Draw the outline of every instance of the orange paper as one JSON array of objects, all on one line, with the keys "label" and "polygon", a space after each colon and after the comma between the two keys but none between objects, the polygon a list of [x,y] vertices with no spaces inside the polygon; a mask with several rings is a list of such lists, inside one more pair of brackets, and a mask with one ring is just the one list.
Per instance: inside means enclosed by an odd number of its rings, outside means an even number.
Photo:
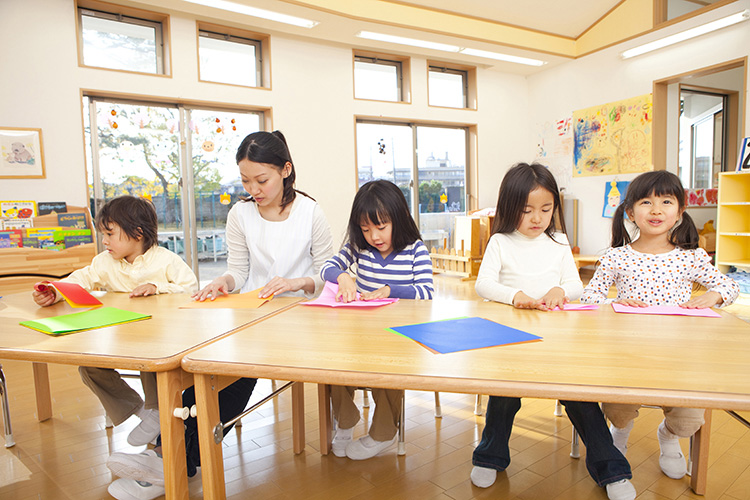
[{"label": "orange paper", "polygon": [[36,291],[43,291],[49,287],[55,288],[59,294],[63,297],[70,306],[76,308],[84,308],[97,307],[104,304],[78,284],[58,281],[59,282],[46,282],[35,285]]},{"label": "orange paper", "polygon": [[243,309],[251,309],[258,308],[273,298],[273,296],[265,298],[260,298],[259,295],[261,288],[252,291],[240,294],[221,295],[213,300],[207,299],[203,302],[199,301],[194,301],[179,307],[182,308],[220,308]]}]

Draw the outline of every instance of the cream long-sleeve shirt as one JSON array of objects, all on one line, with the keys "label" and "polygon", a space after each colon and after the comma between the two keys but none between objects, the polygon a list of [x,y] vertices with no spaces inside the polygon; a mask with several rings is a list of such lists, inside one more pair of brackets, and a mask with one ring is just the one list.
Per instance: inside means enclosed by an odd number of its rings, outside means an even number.
[{"label": "cream long-sleeve shirt", "polygon": [[154,246],[141,255],[135,258],[132,264],[123,259],[116,260],[106,251],[95,256],[90,265],[75,271],[61,281],[77,283],[87,290],[99,288],[115,292],[130,292],[140,285],[151,283],[157,287],[157,293],[194,293],[198,288],[198,282],[192,270],[179,256],[165,248],[158,246]]},{"label": "cream long-sleeve shirt", "polygon": [[535,238],[529,238],[516,231],[508,234],[497,233],[492,236],[485,251],[475,286],[477,293],[483,298],[512,305],[514,296],[520,291],[535,299],[542,298],[551,288],[560,287],[565,291],[565,295],[572,301],[578,299],[584,290],[566,235],[562,233],[554,233],[555,241],[544,233]]},{"label": "cream long-sleeve shirt", "polygon": [[[276,276],[287,278],[309,277],[314,281],[316,293],[321,289],[323,281],[320,275],[320,270],[324,262],[333,255],[332,237],[330,227],[320,206],[314,200],[297,193],[288,218],[283,221],[269,221],[262,218],[255,202],[241,202],[232,207],[227,218],[226,232],[228,249],[228,269],[225,274],[232,276],[235,282],[235,289],[239,289],[244,293],[263,286]],[[305,292],[299,291],[288,295],[303,295]]]}]

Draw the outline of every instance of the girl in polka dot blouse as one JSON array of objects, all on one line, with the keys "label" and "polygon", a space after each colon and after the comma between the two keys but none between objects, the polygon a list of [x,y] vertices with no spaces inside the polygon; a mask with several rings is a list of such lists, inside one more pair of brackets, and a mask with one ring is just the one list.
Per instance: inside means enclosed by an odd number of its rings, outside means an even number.
[{"label": "girl in polka dot blouse", "polygon": [[[698,248],[698,232],[691,218],[685,211],[685,195],[679,177],[663,170],[641,174],[629,184],[625,198],[613,216],[611,247],[601,259],[595,274],[584,290],[581,303],[605,303],[610,286],[614,283],[617,291],[616,302],[631,306],[643,307],[661,305],[677,305],[687,308],[704,308],[731,304],[739,295],[739,285],[714,268],[705,250]],[[678,479],[685,475],[687,466],[678,441],[678,437],[691,437],[703,424],[704,409],[662,407],[666,418],[658,428],[657,434],[661,451],[659,462],[662,470],[667,476]],[[605,414],[612,424],[610,429],[616,446],[625,454],[628,437],[640,405],[604,403],[603,407]],[[695,281],[707,289],[704,294],[690,298]],[[636,240],[632,240],[625,222],[630,224]]]}]

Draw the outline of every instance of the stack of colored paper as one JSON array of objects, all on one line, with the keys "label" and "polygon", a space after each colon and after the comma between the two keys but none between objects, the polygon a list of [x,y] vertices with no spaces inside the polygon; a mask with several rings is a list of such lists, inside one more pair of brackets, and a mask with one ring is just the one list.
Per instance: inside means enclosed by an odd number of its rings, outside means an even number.
[{"label": "stack of colored paper", "polygon": [[103,305],[102,302],[97,299],[82,287],[80,285],[73,283],[59,281],[55,282],[46,282],[35,285],[36,291],[43,291],[49,287],[56,289],[58,293],[62,296],[71,307],[80,308],[97,307]]},{"label": "stack of colored paper", "polygon": [[376,307],[391,304],[398,301],[398,298],[386,298],[370,300],[361,300],[358,292],[357,297],[353,302],[344,302],[336,300],[336,295],[338,291],[338,284],[326,282],[323,290],[318,298],[301,304],[301,305],[314,306],[337,307],[353,307],[357,308],[366,307]]},{"label": "stack of colored paper", "polygon": [[258,308],[267,302],[273,299],[273,295],[265,298],[260,298],[259,295],[261,288],[249,292],[238,294],[229,294],[227,295],[221,294],[213,300],[209,299],[202,301],[194,300],[179,307],[181,308],[214,308],[237,309],[247,309]]},{"label": "stack of colored paper", "polygon": [[37,320],[23,321],[21,325],[50,335],[57,336],[88,330],[152,318],[151,315],[137,313],[110,307],[103,307],[81,312]]}]

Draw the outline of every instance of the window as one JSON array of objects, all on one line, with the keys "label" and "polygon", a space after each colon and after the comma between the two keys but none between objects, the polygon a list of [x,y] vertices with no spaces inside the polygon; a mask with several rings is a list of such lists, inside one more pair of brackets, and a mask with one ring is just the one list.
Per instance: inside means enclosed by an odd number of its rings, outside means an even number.
[{"label": "window", "polygon": [[429,66],[429,77],[428,81],[429,95],[429,106],[437,106],[459,108],[466,108],[468,100],[468,75],[466,71],[453,69],[445,67]]},{"label": "window", "polygon": [[441,246],[444,239],[451,237],[454,216],[465,214],[467,209],[467,177],[469,128],[460,126],[438,126],[410,123],[377,123],[359,120],[356,125],[358,186],[375,179],[386,179],[398,185],[405,196],[425,242],[428,246]]},{"label": "window", "polygon": [[205,23],[198,23],[199,80],[253,87],[270,87],[270,82],[266,76],[270,72],[267,67],[267,57],[268,36],[238,29],[212,25]]},{"label": "window", "polygon": [[376,54],[356,53],[354,59],[354,97],[358,99],[366,99],[397,102],[409,102],[408,76],[409,68],[408,59]]},{"label": "window", "polygon": [[[714,4],[718,4],[721,0],[655,0],[654,6],[655,18],[655,25],[657,25],[680,18],[687,18],[704,12],[714,7]],[[721,2],[722,4],[727,2]]]},{"label": "window", "polygon": [[128,8],[118,12],[106,12],[99,7],[112,8],[112,4],[100,4],[96,2],[79,2],[78,14],[79,30],[80,64],[87,66],[154,74],[166,74],[168,66],[165,61],[164,22],[167,16]]}]

